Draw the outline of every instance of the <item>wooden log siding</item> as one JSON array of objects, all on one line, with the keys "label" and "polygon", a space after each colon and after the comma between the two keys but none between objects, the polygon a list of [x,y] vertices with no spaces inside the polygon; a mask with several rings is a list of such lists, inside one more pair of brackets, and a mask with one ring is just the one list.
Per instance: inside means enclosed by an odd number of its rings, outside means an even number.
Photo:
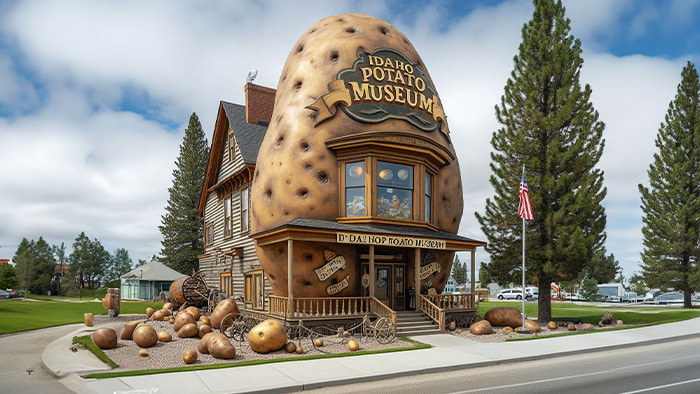
[{"label": "wooden log siding", "polygon": [[[260,267],[255,248],[254,240],[249,237],[249,233],[241,233],[240,220],[241,216],[240,203],[240,188],[230,193],[232,204],[232,236],[224,239],[224,203],[226,196],[219,198],[214,190],[208,193],[204,213],[204,223],[214,223],[214,242],[210,245],[205,247],[205,254],[210,256],[200,259],[200,270],[204,273],[206,282],[209,287],[218,289],[220,273],[227,271],[231,268],[231,261],[233,257],[233,269],[231,273],[232,286],[235,297],[244,296],[244,272]],[[222,149],[223,149],[217,183],[240,171],[246,171],[244,163],[238,146],[234,144],[235,160],[230,160],[228,153],[228,137]],[[231,256],[230,252],[236,248],[243,248],[243,258]],[[272,293],[269,279],[265,276],[265,295]],[[219,260],[220,253],[225,253],[226,257],[223,263]],[[264,297],[267,309],[268,298]]]}]

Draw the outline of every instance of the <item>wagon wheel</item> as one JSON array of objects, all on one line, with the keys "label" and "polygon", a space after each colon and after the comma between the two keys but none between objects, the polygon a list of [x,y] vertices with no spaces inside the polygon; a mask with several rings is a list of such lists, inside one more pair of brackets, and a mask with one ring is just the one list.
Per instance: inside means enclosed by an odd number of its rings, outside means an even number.
[{"label": "wagon wheel", "polygon": [[220,330],[223,334],[229,338],[233,338],[234,334],[233,328],[239,320],[240,316],[238,313],[230,313],[225,316],[221,321],[220,326]]},{"label": "wagon wheel", "polygon": [[375,322],[374,327],[374,336],[378,343],[382,344],[386,344],[391,342],[395,339],[396,335],[396,329],[392,321],[387,318],[380,318]]}]

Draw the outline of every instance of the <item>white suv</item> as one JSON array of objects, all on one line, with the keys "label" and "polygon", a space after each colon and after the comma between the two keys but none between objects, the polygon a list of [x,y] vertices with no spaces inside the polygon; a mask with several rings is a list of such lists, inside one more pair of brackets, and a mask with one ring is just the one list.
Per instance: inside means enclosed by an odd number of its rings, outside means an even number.
[{"label": "white suv", "polygon": [[511,299],[522,300],[523,294],[522,290],[520,289],[506,289],[504,290],[503,290],[497,294],[497,299],[501,300],[506,299]]}]

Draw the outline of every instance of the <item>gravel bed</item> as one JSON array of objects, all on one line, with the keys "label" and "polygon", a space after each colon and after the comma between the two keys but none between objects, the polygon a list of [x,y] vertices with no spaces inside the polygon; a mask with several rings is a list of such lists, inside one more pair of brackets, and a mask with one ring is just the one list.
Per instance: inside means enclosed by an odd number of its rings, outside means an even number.
[{"label": "gravel bed", "polygon": [[[95,319],[95,328],[109,327],[117,330],[118,343],[116,348],[104,350],[105,354],[120,366],[112,372],[123,371],[168,368],[188,366],[184,362],[182,357],[185,350],[190,349],[197,351],[200,338],[178,338],[172,327],[168,322],[150,320],[147,324],[152,325],[157,332],[164,331],[170,333],[173,338],[171,342],[165,343],[159,342],[154,346],[147,349],[150,354],[146,357],[142,357],[138,354],[141,348],[132,341],[119,339],[125,323],[135,320],[146,320],[146,315],[123,315],[113,318],[103,315],[97,315]],[[252,351],[246,342],[231,340],[236,350],[236,355],[234,359],[218,359],[208,354],[199,353],[196,361],[189,366],[233,363],[252,360],[264,360],[326,354],[312,346],[311,339],[305,338],[300,341],[304,350],[303,354],[287,353],[284,349],[266,354],[260,354]],[[360,346],[360,351],[372,351],[396,348],[413,347],[411,343],[403,341],[398,338],[391,343],[384,345],[378,343],[372,338],[355,338]],[[350,353],[347,347],[347,341],[354,338],[343,339],[336,336],[325,336],[322,350],[328,353]],[[299,340],[294,340],[295,344],[299,345]]]},{"label": "gravel bed", "polygon": [[[503,334],[503,327],[493,326],[493,333],[484,335],[476,335],[469,332],[469,329],[461,328],[461,332],[457,334],[457,330],[451,332],[451,335],[483,343],[495,343],[504,342],[509,339],[518,338],[525,338],[545,336],[559,334],[568,333],[572,331],[569,331],[566,325],[561,325],[556,328],[558,329],[550,330],[546,324],[542,324],[540,333],[522,334],[515,332],[508,334]],[[602,327],[594,326],[593,331],[614,327],[620,327],[624,325],[619,325],[615,326],[606,326]],[[578,325],[576,325],[577,330],[578,332]]]}]

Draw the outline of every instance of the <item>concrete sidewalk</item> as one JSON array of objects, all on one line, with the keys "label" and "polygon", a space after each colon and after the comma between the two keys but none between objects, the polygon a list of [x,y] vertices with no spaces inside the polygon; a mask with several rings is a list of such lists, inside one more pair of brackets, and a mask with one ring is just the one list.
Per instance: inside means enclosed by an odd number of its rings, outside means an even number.
[{"label": "concrete sidewalk", "polygon": [[82,356],[78,361],[62,357],[73,336],[79,334],[73,333],[59,339],[46,348],[42,357],[43,365],[58,376],[64,376],[60,381],[69,389],[79,393],[110,393],[115,392],[148,393],[155,388],[160,393],[183,392],[192,393],[227,392],[287,392],[426,373],[432,373],[464,368],[472,368],[510,362],[531,360],[676,340],[700,335],[700,318],[679,322],[632,329],[522,341],[499,343],[480,343],[450,335],[440,334],[415,337],[419,341],[433,345],[431,349],[349,357],[274,363],[262,365],[106,379],[83,379],[79,375],[109,368],[90,353],[80,352],[92,358]]}]

